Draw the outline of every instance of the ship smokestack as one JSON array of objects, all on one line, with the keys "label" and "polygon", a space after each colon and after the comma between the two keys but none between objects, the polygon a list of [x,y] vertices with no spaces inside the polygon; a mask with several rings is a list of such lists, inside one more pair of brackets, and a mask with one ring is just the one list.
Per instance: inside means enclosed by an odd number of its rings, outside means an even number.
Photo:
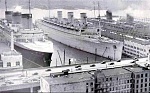
[{"label": "ship smokestack", "polygon": [[5,11],[5,16],[6,20],[10,23],[12,22],[12,13],[14,12],[10,11]]},{"label": "ship smokestack", "polygon": [[14,49],[14,42],[13,31],[11,31],[11,51],[15,50]]},{"label": "ship smokestack", "polygon": [[127,17],[126,22],[129,23],[133,23],[134,19],[133,16],[132,16],[128,14],[127,13]]},{"label": "ship smokestack", "polygon": [[32,21],[32,14],[22,14],[22,25],[23,29],[32,29],[33,28]]},{"label": "ship smokestack", "polygon": [[112,20],[112,12],[108,10],[106,12],[106,16],[107,20]]},{"label": "ship smokestack", "polygon": [[12,17],[12,23],[15,24],[21,24],[21,12],[13,12]]},{"label": "ship smokestack", "polygon": [[80,16],[82,24],[86,24],[87,22],[87,18],[86,13],[80,13]]},{"label": "ship smokestack", "polygon": [[73,12],[68,12],[68,20],[69,22],[73,22],[73,18],[74,18]]},{"label": "ship smokestack", "polygon": [[57,11],[57,16],[60,21],[62,18],[62,11]]}]

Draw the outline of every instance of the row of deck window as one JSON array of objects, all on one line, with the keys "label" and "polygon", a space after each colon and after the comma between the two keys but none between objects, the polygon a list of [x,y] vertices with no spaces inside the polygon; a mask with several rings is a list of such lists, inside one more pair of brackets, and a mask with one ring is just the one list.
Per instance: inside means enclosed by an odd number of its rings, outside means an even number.
[{"label": "row of deck window", "polygon": [[138,47],[126,44],[123,45],[125,46],[136,49],[142,51],[146,52],[146,50]]}]

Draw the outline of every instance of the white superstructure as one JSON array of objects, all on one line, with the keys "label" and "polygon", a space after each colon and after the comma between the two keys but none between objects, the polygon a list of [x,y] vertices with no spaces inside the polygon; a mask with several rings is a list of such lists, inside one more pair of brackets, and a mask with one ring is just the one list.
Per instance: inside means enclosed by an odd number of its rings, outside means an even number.
[{"label": "white superstructure", "polygon": [[[120,41],[112,40],[110,39],[105,37],[101,37],[101,27],[99,26],[97,27],[93,26],[93,24],[87,22],[87,20],[86,13],[81,13],[81,19],[79,20],[73,18],[73,13],[69,11],[68,16],[69,19],[63,18],[45,18],[42,20],[35,21],[37,26],[45,31],[45,33],[47,33],[49,37],[57,41],[72,47],[88,52],[105,57],[115,60],[119,60],[121,59],[123,43],[119,42]],[[59,15],[62,13],[58,12],[58,17],[62,17]]]},{"label": "white superstructure", "polygon": [[[124,46],[123,51],[124,54],[133,57],[143,57],[147,56],[147,54],[150,48],[149,46],[150,46],[149,30],[150,28],[149,23],[142,21],[138,21],[132,16],[128,14],[127,13],[126,19],[120,19],[117,21],[113,20],[112,17],[112,13],[106,12],[106,19],[101,19],[100,22],[102,26],[102,29],[105,29],[102,31],[102,35],[113,39],[116,40],[124,42]],[[99,20],[95,18],[96,19],[89,19],[89,21],[94,23],[98,25]]]}]

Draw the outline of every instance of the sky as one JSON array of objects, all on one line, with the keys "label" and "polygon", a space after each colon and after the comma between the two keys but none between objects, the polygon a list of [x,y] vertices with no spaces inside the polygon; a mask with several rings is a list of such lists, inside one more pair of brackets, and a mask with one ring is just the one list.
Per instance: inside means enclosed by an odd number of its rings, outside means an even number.
[{"label": "sky", "polygon": [[[133,8],[134,9],[150,9],[149,3],[150,5],[150,0],[53,0],[49,0],[50,4],[50,7],[53,8],[86,8],[93,9],[94,5],[93,3],[95,2],[95,6],[97,9],[97,5],[98,1],[100,2],[100,7],[103,9],[116,10],[121,9],[125,9],[129,7]],[[23,7],[27,7],[28,5],[28,1],[30,0],[7,0],[7,6],[11,8],[16,5],[22,5]],[[48,0],[31,0],[31,6],[34,7],[43,8],[47,8],[48,6]],[[5,0],[0,0],[1,1],[0,4],[0,8],[4,8],[5,4]]]}]

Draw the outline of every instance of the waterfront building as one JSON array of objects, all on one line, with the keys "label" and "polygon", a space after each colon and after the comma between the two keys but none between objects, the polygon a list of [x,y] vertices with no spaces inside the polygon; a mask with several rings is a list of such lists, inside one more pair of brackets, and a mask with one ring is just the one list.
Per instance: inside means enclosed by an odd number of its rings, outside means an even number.
[{"label": "waterfront building", "polygon": [[62,72],[64,73],[59,73],[51,74],[51,76],[47,77],[42,77],[40,83],[41,92],[51,92],[49,93],[56,92],[71,92],[69,93],[77,92],[90,93],[94,93],[94,85],[95,85],[94,81],[94,77],[90,74],[88,72],[84,72],[78,73],[67,74],[67,72]]}]

